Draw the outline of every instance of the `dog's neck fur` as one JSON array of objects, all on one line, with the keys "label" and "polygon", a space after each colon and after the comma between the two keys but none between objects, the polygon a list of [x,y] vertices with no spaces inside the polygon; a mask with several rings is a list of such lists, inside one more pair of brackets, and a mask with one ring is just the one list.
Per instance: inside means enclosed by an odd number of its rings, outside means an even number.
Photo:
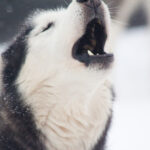
[{"label": "dog's neck fur", "polygon": [[[110,101],[111,97],[110,84],[108,81],[107,77],[103,80],[100,79],[101,75],[96,72],[91,74],[89,70],[85,72],[79,69],[77,72],[71,72],[74,70],[67,70],[66,71],[64,67],[64,72],[59,73],[59,71],[55,74],[49,74],[49,78],[47,78],[49,72],[47,69],[47,77],[41,80],[34,80],[34,74],[37,76],[36,68],[31,72],[27,72],[28,74],[32,73],[32,78],[27,82],[18,82],[20,86],[19,87],[21,93],[24,93],[25,101],[28,105],[32,107],[37,126],[44,134],[47,138],[46,143],[48,149],[57,150],[75,150],[79,149],[82,150],[87,149],[87,150],[92,148],[102,134],[108,120],[108,116],[110,116],[111,112],[112,102]],[[33,92],[27,93],[28,89]],[[22,75],[19,77],[23,77]]]}]

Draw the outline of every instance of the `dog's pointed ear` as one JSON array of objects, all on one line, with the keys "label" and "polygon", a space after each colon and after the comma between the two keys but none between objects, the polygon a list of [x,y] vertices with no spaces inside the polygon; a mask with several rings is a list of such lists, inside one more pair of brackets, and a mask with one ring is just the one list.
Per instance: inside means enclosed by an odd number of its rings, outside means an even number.
[{"label": "dog's pointed ear", "polygon": [[21,32],[21,33],[16,39],[8,48],[3,54],[2,52],[2,59],[4,66],[3,70],[2,71],[2,81],[5,86],[5,87],[9,87],[13,84],[17,77],[21,68],[21,67],[25,61],[25,59],[27,52],[27,37],[32,29],[33,28],[29,27],[27,28]]}]

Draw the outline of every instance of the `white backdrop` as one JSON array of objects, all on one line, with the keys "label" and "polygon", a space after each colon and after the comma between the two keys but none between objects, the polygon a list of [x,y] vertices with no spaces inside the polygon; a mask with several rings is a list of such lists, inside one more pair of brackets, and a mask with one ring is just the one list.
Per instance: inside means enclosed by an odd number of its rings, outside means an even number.
[{"label": "white backdrop", "polygon": [[111,131],[109,134],[108,146],[108,150],[150,150],[150,31],[145,28],[135,28],[126,31],[122,33],[118,39],[115,52],[116,58],[116,64],[114,72],[115,84],[116,92],[117,96],[114,105],[114,116]]}]

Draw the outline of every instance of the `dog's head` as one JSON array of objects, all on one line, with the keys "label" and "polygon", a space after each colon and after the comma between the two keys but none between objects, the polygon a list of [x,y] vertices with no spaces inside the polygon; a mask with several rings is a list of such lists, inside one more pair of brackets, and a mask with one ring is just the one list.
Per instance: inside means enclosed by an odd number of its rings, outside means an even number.
[{"label": "dog's head", "polygon": [[[113,55],[106,53],[105,48],[105,44],[109,35],[110,18],[108,9],[106,5],[102,1],[98,0],[89,1],[85,0],[73,0],[67,9],[62,9],[46,11],[38,11],[29,18],[27,22],[27,29],[22,33],[11,47],[3,55],[5,64],[10,65],[6,71],[6,75],[4,76],[12,75],[12,77],[6,78],[13,81],[17,79],[18,84],[20,85],[28,82],[30,86],[33,81],[36,86],[41,80],[51,79],[56,82],[60,81],[69,80],[76,81],[79,83],[84,81],[86,83],[91,81],[91,83],[97,83],[97,81],[105,80],[106,74],[111,67],[113,59]],[[18,78],[16,74],[20,76]],[[18,64],[23,64],[23,66]],[[19,69],[17,72],[17,68]]]},{"label": "dog's head", "polygon": [[108,69],[113,59],[113,55],[105,53],[105,44],[109,33],[110,19],[109,13],[106,5],[102,2],[96,0],[87,2],[74,0],[65,11],[64,9],[56,11],[47,12],[43,12],[34,16],[31,20],[32,20],[33,29],[29,37],[29,46],[31,50],[33,49],[45,51],[48,51],[51,57],[55,58],[56,63],[60,63],[59,65],[63,64],[66,62],[72,63],[75,65],[79,65],[83,67],[83,69],[90,67],[96,67],[100,69]]},{"label": "dog's head", "polygon": [[[105,43],[107,39],[109,31],[109,25],[110,19],[108,10],[105,4],[99,0],[73,0],[67,9],[61,9],[54,11],[38,11],[28,19],[27,26],[8,49],[2,54],[3,62],[2,79],[3,81],[4,95],[9,96],[12,103],[16,100],[23,101],[32,109],[37,127],[42,131],[47,139],[47,146],[53,149],[90,149],[96,143],[103,133],[109,116],[111,112],[111,97],[110,85],[107,81],[107,77],[113,60],[113,54],[107,54],[105,50]],[[13,107],[17,112],[18,108],[14,102]]]}]

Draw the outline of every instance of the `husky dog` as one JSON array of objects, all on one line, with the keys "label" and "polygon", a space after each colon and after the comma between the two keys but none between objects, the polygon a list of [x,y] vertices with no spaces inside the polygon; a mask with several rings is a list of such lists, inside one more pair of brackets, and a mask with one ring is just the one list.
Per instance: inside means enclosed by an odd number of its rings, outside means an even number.
[{"label": "husky dog", "polygon": [[111,83],[109,75],[113,64],[113,54],[106,53],[105,44],[109,35],[110,25],[110,16],[107,6],[101,0],[73,0],[67,9],[63,9],[44,11],[38,11],[31,16],[25,23],[25,27],[16,39],[1,56],[1,78],[0,119],[0,150],[104,150],[105,145],[105,141],[111,118],[112,106],[112,100]]}]

